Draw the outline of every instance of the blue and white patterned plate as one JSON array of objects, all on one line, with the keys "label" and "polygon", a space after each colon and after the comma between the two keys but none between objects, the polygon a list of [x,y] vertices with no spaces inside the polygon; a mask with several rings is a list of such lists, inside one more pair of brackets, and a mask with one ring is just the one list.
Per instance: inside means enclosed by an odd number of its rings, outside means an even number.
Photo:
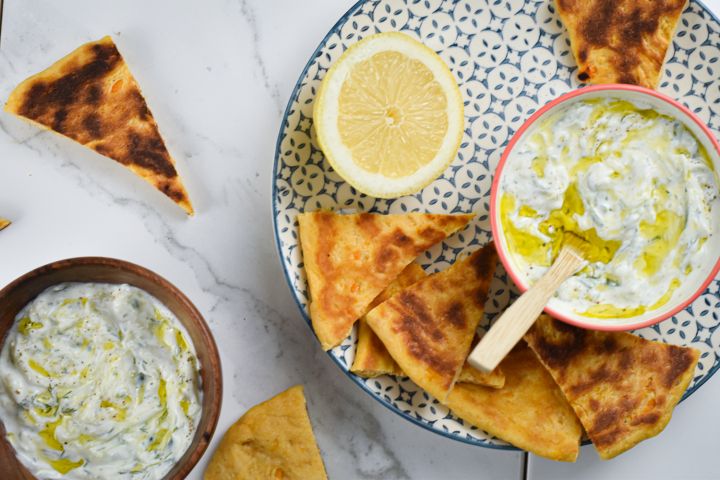
[{"label": "blue and white patterned plate", "polygon": [[[278,138],[273,179],[273,210],[276,240],[286,278],[306,322],[310,324],[307,308],[308,291],[298,244],[297,213],[320,209],[351,210],[389,213],[412,212],[476,212],[476,219],[468,228],[422,255],[420,261],[429,273],[447,268],[460,253],[487,243],[490,237],[488,203],[493,172],[508,139],[523,122],[544,103],[579,86],[568,38],[551,0],[372,0],[358,2],[341,18],[322,41],[301,74],[290,99]],[[465,101],[466,131],[456,159],[443,175],[418,194],[390,200],[375,199],[358,193],[332,170],[316,144],[312,122],[313,99],[328,68],[348,46],[366,36],[383,31],[403,31],[434,49],[447,62],[459,84]],[[691,0],[681,19],[665,65],[659,90],[683,102],[717,133],[720,129],[720,23],[699,1]],[[356,339],[354,334],[329,353],[335,362],[360,387],[396,413],[429,430],[466,443],[492,448],[513,449],[509,444],[463,422],[409,380],[387,376],[366,380],[348,372],[353,360]],[[635,332],[646,338],[695,347],[702,352],[696,374],[685,397],[701,386],[720,366],[720,308],[718,279],[684,312],[653,327]],[[507,305],[515,291],[500,265],[491,289],[484,325]]]}]

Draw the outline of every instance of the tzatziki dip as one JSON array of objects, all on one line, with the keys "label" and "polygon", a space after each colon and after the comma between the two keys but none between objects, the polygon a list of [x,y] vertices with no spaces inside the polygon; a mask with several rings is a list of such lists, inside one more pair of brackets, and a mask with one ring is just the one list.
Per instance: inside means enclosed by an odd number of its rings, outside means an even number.
[{"label": "tzatziki dip", "polygon": [[4,424],[8,438],[22,463],[38,478],[99,479],[158,479],[163,477],[183,455],[192,442],[201,414],[201,381],[197,357],[188,333],[174,315],[154,297],[134,286],[96,283],[66,283],[48,288],[18,314],[0,352],[0,418]]},{"label": "tzatziki dip", "polygon": [[700,264],[705,243],[713,231],[712,209],[718,201],[717,179],[707,152],[691,131],[678,120],[624,100],[610,98],[578,101],[551,115],[522,138],[508,158],[500,185],[499,211],[503,234],[511,259],[529,284],[536,282],[553,262],[561,247],[566,232],[571,232],[587,241],[587,266],[564,282],[555,294],[556,301],[578,314],[601,318],[621,318],[635,316],[662,306],[671,298],[673,292]]}]

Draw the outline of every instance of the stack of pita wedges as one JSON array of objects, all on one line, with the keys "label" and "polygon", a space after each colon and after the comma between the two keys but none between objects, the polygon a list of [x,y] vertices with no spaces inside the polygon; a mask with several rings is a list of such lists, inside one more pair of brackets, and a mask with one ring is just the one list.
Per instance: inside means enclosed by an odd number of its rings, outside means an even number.
[{"label": "stack of pita wedges", "polygon": [[[367,377],[389,374],[403,375],[402,370],[388,353],[385,347],[367,325],[364,314],[402,290],[425,277],[423,269],[413,262],[421,253],[467,225],[473,215],[444,215],[415,213],[394,215],[362,214],[341,215],[326,211],[299,214],[300,236],[305,268],[311,295],[310,312],[313,326],[324,350],[328,350],[340,344],[350,333],[355,323],[359,320],[359,343],[353,371]],[[462,370],[461,381],[501,387],[505,380],[500,371],[486,375],[466,365]],[[489,277],[486,271],[481,275],[474,275],[472,279],[482,291],[483,303],[489,284]],[[474,315],[466,330],[474,334],[475,328],[482,313],[481,306],[478,315]]]},{"label": "stack of pita wedges", "polygon": [[575,461],[584,430],[604,458],[612,458],[663,429],[691,379],[698,359],[697,350],[654,342],[623,332],[591,332],[566,325],[543,316],[494,372],[485,375],[465,363],[474,341],[497,260],[492,243],[461,257],[446,270],[428,276],[413,260],[423,251],[464,226],[471,218],[466,215],[341,215],[329,212],[314,212],[299,215],[301,241],[311,297],[310,312],[314,328],[325,350],[340,344],[358,321],[358,342],[352,371],[361,376],[405,375],[469,423],[520,448],[553,460]]}]

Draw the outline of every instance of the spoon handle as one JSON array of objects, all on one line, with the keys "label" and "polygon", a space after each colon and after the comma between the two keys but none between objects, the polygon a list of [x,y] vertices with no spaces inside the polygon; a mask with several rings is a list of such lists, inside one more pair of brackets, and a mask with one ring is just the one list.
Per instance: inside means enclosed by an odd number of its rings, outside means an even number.
[{"label": "spoon handle", "polygon": [[485,372],[491,372],[518,342],[534,323],[543,310],[554,293],[565,280],[579,270],[584,264],[583,258],[577,255],[572,249],[563,247],[555,261],[545,274],[530,288],[515,301],[495,322],[489,331],[471,353],[467,361],[475,368]]}]

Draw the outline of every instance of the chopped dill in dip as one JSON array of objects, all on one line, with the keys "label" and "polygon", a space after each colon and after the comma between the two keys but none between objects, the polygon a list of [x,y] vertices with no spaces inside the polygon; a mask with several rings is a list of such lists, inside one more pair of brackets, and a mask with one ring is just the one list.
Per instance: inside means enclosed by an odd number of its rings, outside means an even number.
[{"label": "chopped dill in dip", "polygon": [[129,285],[82,283],[66,283],[48,288],[18,314],[0,352],[0,418],[4,423],[8,439],[22,462],[37,478],[98,479],[158,479],[163,477],[183,455],[193,439],[201,415],[201,398],[199,364],[190,337],[176,317],[156,299],[144,291]]},{"label": "chopped dill in dip", "polygon": [[674,291],[701,263],[705,243],[713,231],[712,209],[718,201],[718,185],[710,158],[701,143],[680,121],[626,101],[613,98],[579,101],[552,115],[520,141],[507,161],[500,188],[500,221],[511,258],[531,285],[542,276],[559,252],[566,232],[570,232],[588,241],[587,266],[562,284],[554,297],[579,314],[601,318],[620,318],[634,316],[662,306],[670,299]]}]

